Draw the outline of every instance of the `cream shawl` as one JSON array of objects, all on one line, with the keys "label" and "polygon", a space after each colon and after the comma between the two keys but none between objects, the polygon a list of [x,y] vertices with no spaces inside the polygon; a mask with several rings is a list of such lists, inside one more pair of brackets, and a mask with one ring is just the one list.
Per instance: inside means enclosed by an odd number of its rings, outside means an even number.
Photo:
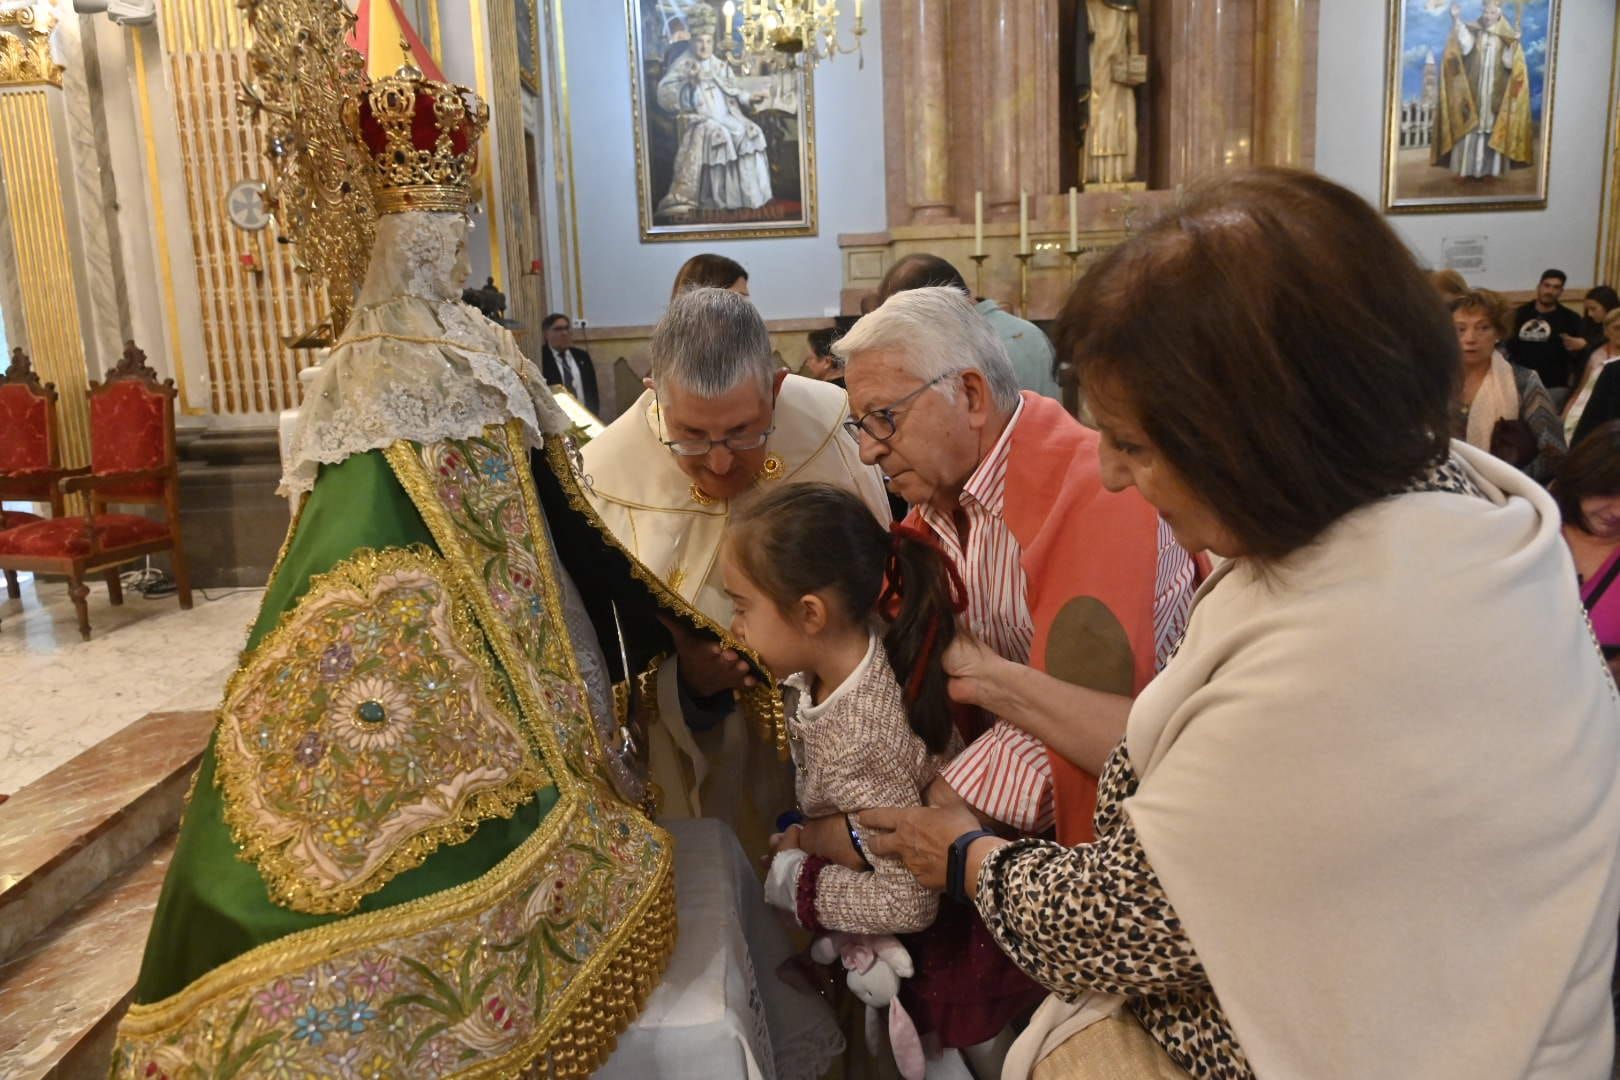
[{"label": "cream shawl", "polygon": [[1609,984],[1620,898],[1620,705],[1585,621],[1554,501],[1521,473],[1479,451],[1453,444],[1489,499],[1435,492],[1392,498],[1349,515],[1268,582],[1239,560],[1207,583],[1178,656],[1135,702],[1125,740],[1141,786],[1124,806],[1258,1077],[1608,1078],[1613,1047]]},{"label": "cream shawl", "polygon": [[1496,423],[1500,420],[1519,420],[1521,413],[1521,403],[1511,364],[1498,352],[1492,354],[1490,370],[1469,406],[1465,439],[1469,445],[1488,452]]}]

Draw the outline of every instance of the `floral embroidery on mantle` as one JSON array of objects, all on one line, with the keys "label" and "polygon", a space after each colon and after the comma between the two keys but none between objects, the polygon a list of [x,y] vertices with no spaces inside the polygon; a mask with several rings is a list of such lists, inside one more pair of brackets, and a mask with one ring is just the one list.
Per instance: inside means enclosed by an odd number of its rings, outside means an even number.
[{"label": "floral embroidery on mantle", "polygon": [[[567,634],[549,541],[530,482],[522,427],[515,422],[471,439],[422,447],[397,441],[385,455],[432,532],[455,620],[464,602],[484,645],[503,671],[525,735],[560,795],[537,829],[497,866],[472,881],[415,900],[291,934],[229,960],[165,1000],[132,1006],[120,1027],[112,1074],[115,1078],[199,1077],[512,1076],[585,1077],[605,1061],[617,1036],[638,1014],[673,952],[676,931],[671,849],[668,836],[597,780],[595,735]],[[397,706],[390,683],[366,682],[356,664],[344,708]],[[320,659],[335,673],[353,658],[322,647]]]},{"label": "floral embroidery on mantle", "polygon": [[515,656],[501,658],[509,674],[545,714],[558,722],[567,764],[580,776],[601,774],[601,754],[567,627],[560,590],[554,576],[548,536],[531,500],[527,458],[520,430],[514,426],[487,429],[480,437],[444,440],[424,445],[399,443],[388,450],[389,461],[442,548],[454,547],[474,574],[493,608],[484,621],[493,634],[509,635]]},{"label": "floral embroidery on mantle", "polygon": [[305,596],[256,650],[227,690],[217,744],[226,819],[246,859],[257,865],[273,901],[299,912],[345,913],[397,874],[419,864],[441,844],[463,841],[483,819],[509,816],[547,782],[479,633],[470,605],[455,599],[444,562],[424,548],[382,552],[360,551],[313,581]]},{"label": "floral embroidery on mantle", "polygon": [[577,798],[570,808],[560,804],[531,838],[485,877],[439,896],[304,932],[255,949],[161,1003],[134,1006],[123,1024],[111,1075],[116,1078],[305,1077],[515,1075],[526,1066],[545,1076],[585,1076],[606,1058],[610,1039],[634,1017],[666,964],[675,935],[671,853],[665,836],[621,804],[599,806]]}]

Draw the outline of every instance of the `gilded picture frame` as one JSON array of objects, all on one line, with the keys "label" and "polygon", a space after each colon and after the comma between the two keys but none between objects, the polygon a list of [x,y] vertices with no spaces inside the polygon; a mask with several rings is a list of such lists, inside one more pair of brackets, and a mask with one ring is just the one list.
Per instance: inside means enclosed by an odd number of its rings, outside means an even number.
[{"label": "gilded picture frame", "polygon": [[524,87],[537,96],[540,92],[540,45],[538,0],[511,0],[515,5],[515,24],[517,31],[517,47],[519,78]]},{"label": "gilded picture frame", "polygon": [[744,55],[738,15],[728,19],[719,0],[625,0],[640,237],[643,242],[808,236],[817,234],[817,214],[813,87],[809,73],[781,56]]},{"label": "gilded picture frame", "polygon": [[1389,213],[1440,213],[1542,209],[1547,206],[1560,0],[1388,0],[1382,202]]}]

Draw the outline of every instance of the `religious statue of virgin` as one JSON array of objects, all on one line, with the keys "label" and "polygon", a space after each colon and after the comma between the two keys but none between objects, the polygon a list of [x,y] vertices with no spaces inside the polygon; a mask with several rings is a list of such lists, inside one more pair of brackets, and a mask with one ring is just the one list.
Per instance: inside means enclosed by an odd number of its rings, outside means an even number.
[{"label": "religious statue of virgin", "polygon": [[[298,508],[196,778],[151,932],[131,1009],[118,1029],[114,1077],[586,1075],[603,1061],[660,976],[675,940],[671,840],[653,823],[634,725],[637,674],[669,645],[659,617],[722,636],[619,549],[584,503],[562,434],[571,426],[509,333],[459,301],[477,148],[488,110],[471,91],[442,82],[425,55],[374,81],[342,39],[354,18],[339,0],[251,0],[256,39],[250,101],[269,117],[271,159],[327,151],[333,162],[286,161],[275,204],[294,240],[340,232],[345,218],[322,199],[350,200],[354,230],[374,237],[363,282],[301,412],[282,483]],[[333,296],[348,296],[331,251],[321,252]],[[339,174],[365,178],[364,200]]]}]

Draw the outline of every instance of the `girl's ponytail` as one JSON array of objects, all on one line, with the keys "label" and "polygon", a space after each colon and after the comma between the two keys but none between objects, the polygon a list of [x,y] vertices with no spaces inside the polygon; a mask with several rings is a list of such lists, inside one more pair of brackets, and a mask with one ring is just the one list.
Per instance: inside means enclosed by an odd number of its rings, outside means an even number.
[{"label": "girl's ponytail", "polygon": [[933,754],[943,753],[949,743],[953,720],[942,656],[956,637],[956,616],[966,608],[965,590],[955,568],[924,527],[901,523],[892,526],[886,587],[878,605],[881,613],[891,621],[882,643],[903,690],[911,727]]}]

